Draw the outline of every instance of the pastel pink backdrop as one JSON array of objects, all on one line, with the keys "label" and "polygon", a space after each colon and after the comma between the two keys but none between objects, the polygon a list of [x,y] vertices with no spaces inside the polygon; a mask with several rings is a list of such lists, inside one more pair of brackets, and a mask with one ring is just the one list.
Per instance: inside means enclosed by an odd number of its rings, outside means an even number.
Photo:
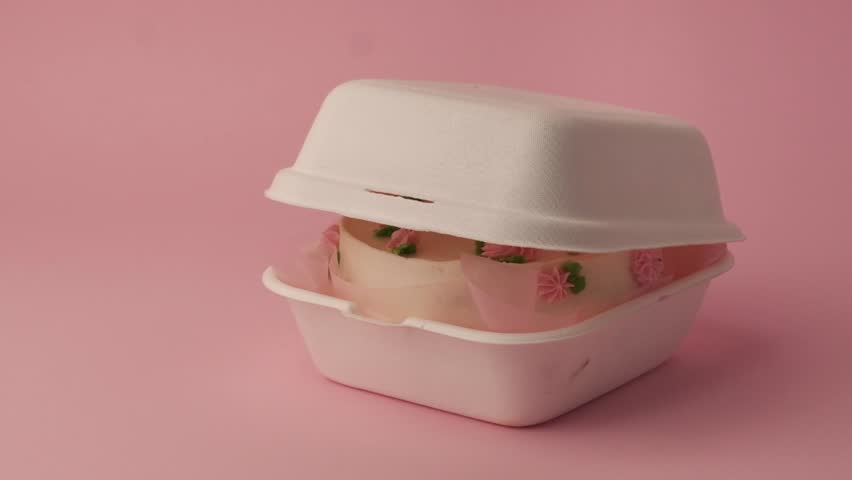
[{"label": "pastel pink backdrop", "polygon": [[[556,2],[367,2],[3,1],[0,11],[0,479],[556,478],[850,478],[852,434],[850,249],[852,65],[849,2],[572,1]],[[285,251],[315,238],[330,217],[267,202],[261,194],[278,168],[291,164],[324,93],[341,81],[359,77],[392,77],[492,83],[582,97],[674,114],[700,126],[713,147],[728,214],[744,228],[750,240],[733,248],[740,264],[713,287],[691,335],[673,360],[656,371],[552,423],[524,430],[497,427],[332,384],[315,373],[283,302],[260,287],[259,273]]]}]

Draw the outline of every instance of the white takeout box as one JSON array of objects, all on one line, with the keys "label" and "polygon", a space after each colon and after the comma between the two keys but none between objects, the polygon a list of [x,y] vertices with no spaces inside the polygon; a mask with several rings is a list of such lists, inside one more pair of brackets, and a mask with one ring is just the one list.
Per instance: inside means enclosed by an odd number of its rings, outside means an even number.
[{"label": "white takeout box", "polygon": [[[668,246],[724,243],[743,239],[741,231],[724,217],[710,151],[699,130],[671,117],[589,102],[489,86],[389,80],[356,80],[339,85],[326,98],[294,166],[280,170],[266,194],[272,200],[402,227],[437,232],[500,244],[558,250],[601,252]],[[718,263],[573,326],[551,331],[521,334],[485,332],[414,317],[395,325],[358,315],[350,302],[285,284],[270,267],[262,278],[268,289],[287,298],[316,366],[328,378],[349,385],[499,424],[521,426],[543,422],[568,411],[652,369],[668,358],[685,336],[712,278],[730,269],[734,261],[729,254]]]}]

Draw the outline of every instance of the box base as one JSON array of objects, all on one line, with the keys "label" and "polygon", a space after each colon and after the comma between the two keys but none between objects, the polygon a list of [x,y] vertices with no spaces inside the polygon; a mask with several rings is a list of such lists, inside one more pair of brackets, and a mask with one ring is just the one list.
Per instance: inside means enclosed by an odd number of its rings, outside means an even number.
[{"label": "box base", "polygon": [[270,268],[263,277],[267,287],[288,298],[294,316],[315,365],[323,375],[338,383],[473,418],[507,426],[530,426],[555,418],[657,367],[670,357],[688,332],[711,279],[732,267],[733,259],[729,256],[718,264],[568,328],[546,332],[507,334],[480,331],[419,319],[408,319],[400,324],[391,324],[368,319],[353,313],[349,302],[282,284]]}]

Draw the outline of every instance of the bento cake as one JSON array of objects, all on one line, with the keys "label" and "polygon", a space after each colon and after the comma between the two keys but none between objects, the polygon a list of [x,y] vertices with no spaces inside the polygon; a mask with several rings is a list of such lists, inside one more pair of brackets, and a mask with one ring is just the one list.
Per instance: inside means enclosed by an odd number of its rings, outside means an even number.
[{"label": "bento cake", "polygon": [[[636,291],[637,283],[631,268],[632,253],[586,254],[497,245],[433,232],[419,232],[352,218],[345,218],[331,229],[335,232],[334,242],[339,250],[337,269],[342,279],[371,300],[362,302],[362,309],[381,319],[398,322],[408,317],[414,317],[440,321],[473,328],[492,329],[487,318],[482,318],[469,291],[469,285],[462,268],[461,256],[476,256],[499,263],[500,275],[511,275],[518,264],[539,270],[537,285],[531,285],[538,297],[534,308],[542,320],[538,325],[518,325],[512,329],[547,329],[568,325],[600,311]],[[355,302],[358,309],[358,298],[349,298]]]}]

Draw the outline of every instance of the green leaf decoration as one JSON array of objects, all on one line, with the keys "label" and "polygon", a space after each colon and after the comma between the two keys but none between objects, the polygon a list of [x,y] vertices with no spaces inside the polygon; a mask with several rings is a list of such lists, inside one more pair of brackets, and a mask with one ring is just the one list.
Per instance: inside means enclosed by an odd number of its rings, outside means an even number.
[{"label": "green leaf decoration", "polygon": [[388,225],[384,225],[374,231],[374,235],[377,237],[390,237],[394,231],[399,230],[399,227],[392,226]]},{"label": "green leaf decoration", "polygon": [[475,252],[477,256],[481,256],[484,248],[485,242],[481,241],[475,241]]},{"label": "green leaf decoration", "polygon": [[578,294],[584,290],[587,285],[586,278],[581,274],[582,268],[582,264],[575,262],[566,262],[560,266],[562,271],[568,273],[567,281],[573,285],[570,289],[572,293]]},{"label": "green leaf decoration", "polygon": [[495,259],[499,262],[505,263],[509,263],[522,264],[526,262],[526,260],[524,256],[520,255],[515,255],[506,257]]},{"label": "green leaf decoration", "polygon": [[576,262],[565,262],[561,267],[562,271],[569,273],[572,276],[578,276],[582,269],[582,265]]},{"label": "green leaf decoration", "polygon": [[577,294],[583,291],[586,287],[586,278],[581,275],[576,275],[570,276],[569,274],[569,282],[573,285],[570,289],[572,293]]},{"label": "green leaf decoration", "polygon": [[412,255],[416,253],[416,245],[413,243],[405,243],[393,249],[392,248],[392,253],[402,256]]}]

